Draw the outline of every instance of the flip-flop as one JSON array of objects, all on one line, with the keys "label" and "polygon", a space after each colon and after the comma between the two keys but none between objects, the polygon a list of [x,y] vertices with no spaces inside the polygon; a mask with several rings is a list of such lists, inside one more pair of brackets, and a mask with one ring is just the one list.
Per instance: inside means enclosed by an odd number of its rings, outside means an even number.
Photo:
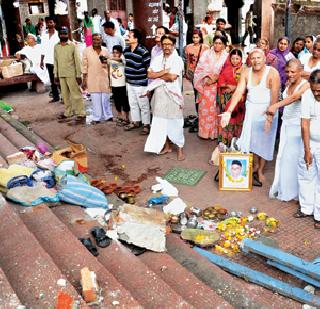
[{"label": "flip-flop", "polygon": [[253,174],[253,178],[252,185],[258,187],[262,187],[263,184],[262,183],[259,179],[257,172],[254,172]]},{"label": "flip-flop", "polygon": [[92,231],[90,231],[95,240],[98,247],[104,248],[110,245],[111,243],[111,237],[110,239],[107,235],[106,237],[106,233],[104,229],[97,226],[94,227],[90,230]]},{"label": "flip-flop", "polygon": [[97,256],[99,255],[98,251],[96,247],[97,246],[94,246],[90,238],[79,238],[79,239],[84,246],[89,250],[92,255]]}]

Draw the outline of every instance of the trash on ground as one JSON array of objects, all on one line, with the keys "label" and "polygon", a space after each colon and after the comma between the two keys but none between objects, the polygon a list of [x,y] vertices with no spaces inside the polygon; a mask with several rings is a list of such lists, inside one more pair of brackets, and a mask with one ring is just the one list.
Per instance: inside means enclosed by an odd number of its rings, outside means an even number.
[{"label": "trash on ground", "polygon": [[88,267],[85,267],[81,269],[81,277],[82,295],[85,301],[89,303],[98,301],[99,294],[98,296],[99,289],[97,281],[97,277],[95,273],[96,272],[90,271]]},{"label": "trash on ground", "polygon": [[163,211],[165,214],[178,215],[182,213],[183,213],[187,206],[181,198],[175,198],[167,205],[163,207]]},{"label": "trash on ground", "polygon": [[166,219],[164,213],[155,209],[139,207],[134,205],[125,204],[119,207],[118,214],[114,219],[115,224],[115,228],[119,236],[119,239],[126,241],[128,243],[157,252],[163,252],[166,250],[165,243],[166,223]]},{"label": "trash on ground", "polygon": [[7,191],[6,197],[12,201],[22,205],[23,206],[35,206],[46,202],[51,203],[58,203],[59,199],[57,195],[57,192],[50,190],[46,188],[40,183],[36,183],[35,185],[31,187],[25,186],[21,186],[12,188]]}]

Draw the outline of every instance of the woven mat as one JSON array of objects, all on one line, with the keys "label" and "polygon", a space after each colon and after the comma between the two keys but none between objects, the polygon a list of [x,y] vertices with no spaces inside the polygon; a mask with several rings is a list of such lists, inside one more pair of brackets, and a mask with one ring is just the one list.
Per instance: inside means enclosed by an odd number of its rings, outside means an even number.
[{"label": "woven mat", "polygon": [[165,174],[164,179],[170,182],[170,183],[181,184],[191,186],[195,186],[199,183],[202,178],[206,173],[207,172],[199,169],[192,169],[176,167],[173,167]]}]

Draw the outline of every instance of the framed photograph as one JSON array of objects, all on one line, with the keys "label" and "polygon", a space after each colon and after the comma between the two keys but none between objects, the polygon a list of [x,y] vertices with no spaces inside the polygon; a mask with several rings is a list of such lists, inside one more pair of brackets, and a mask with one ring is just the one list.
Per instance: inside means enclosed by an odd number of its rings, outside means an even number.
[{"label": "framed photograph", "polygon": [[219,176],[219,190],[240,191],[251,191],[252,187],[252,172],[253,156],[252,154],[234,153],[220,153]]}]

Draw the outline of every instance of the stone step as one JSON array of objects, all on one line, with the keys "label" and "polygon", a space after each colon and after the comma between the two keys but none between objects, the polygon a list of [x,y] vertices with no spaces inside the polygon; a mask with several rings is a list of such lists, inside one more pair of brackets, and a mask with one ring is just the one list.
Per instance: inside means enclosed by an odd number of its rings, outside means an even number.
[{"label": "stone step", "polygon": [[3,167],[7,167],[8,164],[7,163],[5,159],[0,155],[0,168]]},{"label": "stone step", "polygon": [[0,269],[0,308],[11,309],[16,309],[18,305],[22,305],[18,297],[9,282],[5,274],[1,268]]},{"label": "stone step", "polygon": [[0,130],[1,134],[5,136],[17,149],[19,149],[26,146],[34,146],[34,144],[32,143],[22,135],[17,132],[12,126],[3,119],[0,116]]},{"label": "stone step", "polygon": [[[51,257],[61,271],[80,294],[81,292],[80,280],[81,278],[80,271],[83,267],[87,267],[97,274],[97,279],[102,290],[103,301],[102,306],[111,307],[114,302],[119,302],[122,307],[139,307],[138,303],[132,296],[114,277],[81,243],[71,232],[46,205],[41,205],[30,209],[19,215],[28,228],[34,235],[44,249]],[[73,208],[74,206],[67,206]],[[15,206],[18,208],[21,206]]]},{"label": "stone step", "polygon": [[[60,289],[56,282],[61,278],[65,278],[57,266],[41,246],[33,234],[28,229],[10,204],[1,198],[0,203],[0,215],[1,219],[0,230],[0,266],[3,270],[7,278],[23,305],[34,308],[55,308],[58,293]],[[80,296],[70,283],[68,283],[64,291],[76,299]],[[25,209],[21,207],[21,212]]]},{"label": "stone step", "polygon": [[8,140],[1,132],[0,134],[0,155],[5,158],[5,157],[14,153],[18,151],[18,148],[17,148],[12,144],[10,140]]},{"label": "stone step", "polygon": [[[139,302],[146,308],[193,308],[193,306],[189,303],[175,291],[173,286],[169,285],[164,281],[153,271],[149,268],[139,259],[117,241],[113,241],[109,247],[105,248],[98,248],[99,252],[98,260],[111,272],[122,285],[126,287]],[[96,221],[89,221],[81,208],[72,206],[64,206],[52,209],[62,222],[64,222],[77,237],[83,236],[88,233],[93,226],[97,225]],[[82,224],[73,223],[76,217],[86,223]],[[91,236],[87,234],[86,237]]]},{"label": "stone step", "polygon": [[182,266],[167,253],[156,253],[149,251],[139,256],[139,259],[159,276],[181,296],[196,308],[211,308],[234,308],[229,303],[201,281],[194,275]]}]

